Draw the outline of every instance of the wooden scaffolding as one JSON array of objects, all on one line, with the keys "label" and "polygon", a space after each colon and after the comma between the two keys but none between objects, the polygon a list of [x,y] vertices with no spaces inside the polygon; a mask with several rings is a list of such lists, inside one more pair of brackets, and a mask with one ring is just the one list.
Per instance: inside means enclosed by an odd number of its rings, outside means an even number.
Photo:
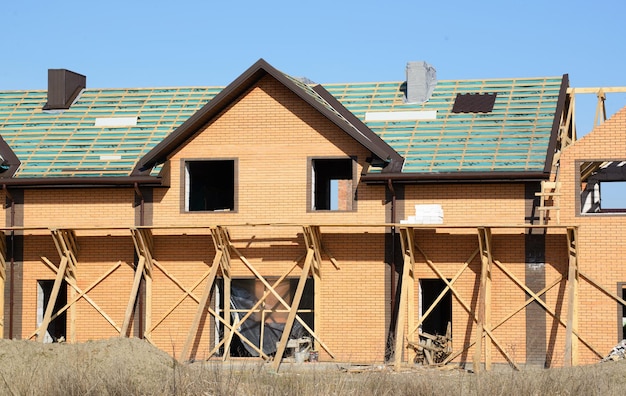
[{"label": "wooden scaffolding", "polygon": [[[403,258],[395,335],[395,354],[392,362],[397,369],[414,363],[415,351],[410,350],[412,345],[419,344],[420,326],[447,292],[452,293],[456,302],[468,313],[475,338],[469,344],[458,347],[440,364],[451,362],[473,347],[472,363],[475,371],[490,370],[493,363],[493,351],[497,350],[513,367],[518,368],[517,363],[497,336],[496,330],[532,302],[537,303],[565,329],[564,365],[576,365],[580,343],[601,358],[602,356],[578,329],[578,287],[582,279],[620,304],[626,305],[626,301],[609,291],[589,275],[580,270],[577,247],[578,231],[577,226],[553,225],[435,226],[396,224],[371,224],[343,225],[289,225],[302,231],[303,249],[300,257],[294,259],[292,267],[271,283],[261,268],[256,268],[232,242],[228,226],[196,227],[208,232],[213,242],[215,255],[205,273],[190,286],[186,286],[155,258],[155,243],[151,227],[125,228],[133,242],[137,259],[132,286],[122,323],[116,323],[88,293],[122,266],[122,261],[116,262],[85,288],[79,287],[76,276],[80,261],[80,232],[85,229],[49,229],[59,257],[58,265],[43,255],[40,260],[55,274],[54,286],[40,326],[29,337],[43,341],[48,326],[53,319],[69,309],[68,342],[76,341],[76,302],[84,298],[121,336],[128,336],[140,286],[144,283],[144,321],[142,337],[151,342],[153,331],[186,299],[192,299],[197,305],[179,360],[188,361],[202,329],[199,325],[201,316],[208,314],[224,327],[224,335],[213,347],[208,356],[213,356],[222,348],[222,359],[229,359],[228,351],[234,335],[255,350],[262,359],[271,363],[272,369],[279,370],[282,359],[269,356],[257,345],[240,332],[240,324],[256,312],[265,299],[271,295],[279,301],[287,315],[284,331],[277,346],[276,356],[282,356],[288,345],[290,332],[295,322],[299,322],[315,341],[331,358],[335,356],[319,334],[300,317],[299,308],[306,279],[313,276],[318,294],[322,263],[326,262],[340,270],[339,263],[324,246],[321,230],[339,227],[357,232],[370,232],[377,228],[382,234],[394,226],[399,232]],[[567,273],[552,280],[540,291],[533,291],[494,255],[492,231],[497,230],[523,234],[530,228],[550,229],[564,235],[567,245]],[[455,275],[449,279],[428,255],[416,232],[425,229],[436,231],[462,230],[476,235],[476,248],[459,266]],[[218,278],[224,281],[224,298],[229,299],[230,272],[235,259],[265,286],[265,292],[255,305],[232,321],[228,304],[224,306],[223,312],[217,312],[209,303]],[[511,308],[510,313],[501,318],[494,318],[491,311],[492,293],[492,271],[496,268],[507,276],[512,283],[529,297],[522,305]],[[414,296],[418,281],[416,266],[426,266],[445,284],[445,288],[430,307],[425,307],[422,316],[417,313]],[[180,296],[160,318],[152,318],[152,289],[151,282],[154,271],[159,271],[182,291]],[[478,302],[474,309],[455,284],[475,259],[479,259]],[[567,284],[567,312],[563,317],[541,297],[563,281]],[[288,277],[298,279],[292,302],[288,303],[275,288]],[[67,304],[55,311],[54,306],[63,281],[71,288]],[[4,285],[7,256],[0,254],[1,276]],[[96,229],[106,235],[111,229]],[[315,315],[325,314],[315,309]]]}]

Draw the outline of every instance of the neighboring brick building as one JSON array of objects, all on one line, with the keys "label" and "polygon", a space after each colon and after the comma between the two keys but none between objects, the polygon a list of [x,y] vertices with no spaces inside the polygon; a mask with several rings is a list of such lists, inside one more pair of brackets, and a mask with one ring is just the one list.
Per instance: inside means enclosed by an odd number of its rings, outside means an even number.
[{"label": "neighboring brick building", "polygon": [[[420,319],[436,299],[438,303],[421,326],[422,332],[443,334],[449,329],[456,362],[503,362],[552,366],[591,361],[615,343],[617,303],[612,299],[590,311],[587,300],[605,296],[579,278],[579,289],[566,280],[579,269],[613,293],[626,279],[619,269],[619,242],[605,233],[620,231],[619,217],[580,213],[576,174],[580,161],[591,161],[589,172],[599,172],[593,161],[619,161],[626,156],[615,141],[625,139],[623,112],[574,145],[569,146],[567,77],[460,81],[436,81],[428,64],[409,63],[406,82],[359,84],[304,84],[260,60],[227,87],[159,89],[86,89],[86,77],[65,70],[50,71],[49,91],[0,92],[0,181],[5,199],[4,296],[3,337],[79,341],[122,335],[145,338],[183,361],[216,355],[270,357],[290,346],[282,334],[312,335],[321,360],[379,363],[394,358],[397,363],[413,360]],[[593,260],[600,245],[615,264],[598,272]],[[551,199],[549,182],[561,183],[559,208]],[[540,301],[527,301],[529,294],[543,290]],[[543,205],[538,194],[549,198]]]}]

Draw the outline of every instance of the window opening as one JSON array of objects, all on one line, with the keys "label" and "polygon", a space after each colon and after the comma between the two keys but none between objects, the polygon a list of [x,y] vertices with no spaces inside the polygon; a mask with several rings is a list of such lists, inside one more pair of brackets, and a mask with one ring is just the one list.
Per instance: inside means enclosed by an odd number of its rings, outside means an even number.
[{"label": "window opening", "polygon": [[[48,305],[54,284],[55,280],[37,280],[37,329],[41,325],[46,309]],[[44,343],[60,342],[66,340],[66,329],[67,327],[66,312],[65,310],[61,315],[50,321],[45,335],[44,336]],[[54,307],[53,314],[57,312],[67,304],[67,285],[65,281],[62,281]]]},{"label": "window opening", "polygon": [[186,211],[230,211],[235,209],[235,166],[233,160],[211,160],[209,161],[191,161],[186,163]]},{"label": "window opening", "polygon": [[312,162],[312,194],[313,210],[321,210],[344,211],[353,209],[353,159],[314,159]]},{"label": "window opening", "polygon": [[[622,335],[621,340],[626,339],[626,306],[622,305],[621,325],[622,331]],[[626,287],[622,287],[622,291],[621,296],[623,300],[626,300]]]},{"label": "window opening", "polygon": [[626,160],[624,161],[585,161],[580,164],[580,195],[581,213],[585,214],[598,213],[626,213],[626,170]]},{"label": "window opening", "polygon": [[[422,323],[421,327],[422,333],[427,333],[433,335],[446,335],[448,324],[452,322],[452,294],[449,289],[428,316]],[[420,318],[426,312],[445,288],[446,286],[445,282],[440,279],[420,279]]]},{"label": "window opening", "polygon": [[[246,319],[237,329],[240,333],[266,354],[271,355],[275,354],[289,313],[274,295],[270,294],[251,316]],[[231,299],[230,303],[231,315],[231,323],[237,323],[254,306],[267,290],[264,284],[258,279],[231,279]],[[310,328],[314,330],[314,287],[313,278],[307,278],[303,294],[297,313]],[[258,352],[244,342],[235,333],[231,342],[230,357],[258,357]],[[294,297],[299,279],[286,279],[274,289],[289,305]],[[289,339],[300,339],[311,336],[296,319],[293,326]],[[223,295],[224,282],[220,280],[217,284],[216,293],[216,299]],[[224,326],[218,326],[219,341],[224,338]],[[224,311],[224,303],[222,296],[219,307],[222,315]],[[276,279],[266,278],[269,284],[273,284]]]}]

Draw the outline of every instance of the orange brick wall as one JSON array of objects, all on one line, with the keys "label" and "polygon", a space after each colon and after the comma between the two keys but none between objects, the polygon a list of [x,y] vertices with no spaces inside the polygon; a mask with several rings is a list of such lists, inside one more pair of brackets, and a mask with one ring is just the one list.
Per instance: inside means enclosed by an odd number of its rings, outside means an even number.
[{"label": "orange brick wall", "polygon": [[[581,271],[612,293],[617,294],[617,282],[626,282],[626,245],[623,240],[623,234],[626,229],[626,214],[596,214],[580,215],[576,209],[576,201],[580,199],[576,190],[578,169],[575,161],[594,160],[626,160],[626,108],[623,108],[600,126],[564,150],[561,157],[561,223],[579,225],[579,231],[577,247],[579,256],[578,260]],[[578,297],[578,325],[581,335],[601,354],[606,355],[622,336],[618,332],[618,304],[586,280],[581,279]],[[599,358],[583,344],[579,343],[579,362],[584,363],[596,362]]]},{"label": "orange brick wall", "polygon": [[410,185],[406,187],[404,208],[405,218],[415,213],[414,205],[421,204],[440,204],[444,213],[444,224],[456,225],[461,224],[510,225],[525,224],[525,217],[524,184],[518,184],[429,184],[427,185]]}]

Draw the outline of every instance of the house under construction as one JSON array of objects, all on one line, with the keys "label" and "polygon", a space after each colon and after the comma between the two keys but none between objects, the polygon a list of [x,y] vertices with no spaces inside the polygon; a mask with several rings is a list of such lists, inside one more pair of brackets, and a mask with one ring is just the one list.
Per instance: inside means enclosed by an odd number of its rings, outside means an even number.
[{"label": "house under construction", "polygon": [[[604,207],[601,193],[626,181],[626,108],[607,120],[603,107],[606,95],[626,88],[570,88],[567,76],[478,80],[437,80],[435,70],[425,62],[409,62],[404,82],[317,84],[287,75],[261,59],[226,87],[90,89],[85,76],[63,69],[48,70],[48,91],[0,91],[0,183],[5,201],[4,238],[0,238],[0,281],[2,304],[0,330],[5,338],[76,342],[118,336],[143,338],[181,360],[251,358],[268,360],[277,370],[283,359],[304,352],[322,361],[389,362],[398,367],[415,364],[473,363],[476,371],[496,364],[558,366],[596,362],[624,337],[626,286],[626,248],[620,238],[626,224],[626,208]],[[594,131],[576,141],[575,99],[578,94],[595,94],[599,98]],[[433,354],[435,340],[445,339],[445,354]]]}]

